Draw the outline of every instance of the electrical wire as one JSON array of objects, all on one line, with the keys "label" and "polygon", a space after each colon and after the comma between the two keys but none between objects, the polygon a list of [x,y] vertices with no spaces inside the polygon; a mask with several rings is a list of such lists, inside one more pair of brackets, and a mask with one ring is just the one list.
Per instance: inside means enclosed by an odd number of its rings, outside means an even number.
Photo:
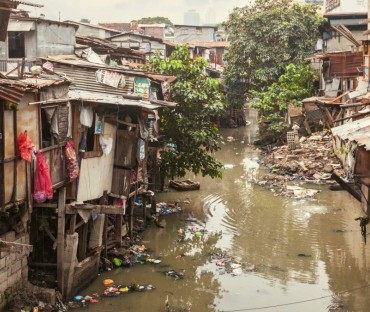
[{"label": "electrical wire", "polygon": [[[298,301],[288,303],[261,307],[247,308],[243,309],[225,310],[220,310],[220,312],[238,312],[247,311],[260,310],[273,308],[287,306],[298,304],[315,301],[330,298],[333,296],[331,295],[327,295],[329,296],[324,296],[315,298]],[[349,290],[337,293],[336,295],[340,295],[369,287],[370,285],[370,284],[366,284],[366,285]]]}]

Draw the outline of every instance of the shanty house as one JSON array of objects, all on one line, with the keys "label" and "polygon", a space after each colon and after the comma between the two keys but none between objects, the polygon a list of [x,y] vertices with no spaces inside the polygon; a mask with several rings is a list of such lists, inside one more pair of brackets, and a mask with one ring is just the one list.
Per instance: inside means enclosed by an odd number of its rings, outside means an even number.
[{"label": "shanty house", "polygon": [[359,46],[356,42],[367,39],[366,33],[367,27],[366,19],[368,18],[368,1],[350,1],[330,0],[326,0],[324,9],[325,9],[324,17],[328,20],[328,24],[323,34],[324,45],[325,50],[333,52],[334,51],[352,51],[353,47]]},{"label": "shanty house", "polygon": [[116,44],[122,48],[128,48],[137,50],[149,53],[157,50],[163,53],[165,52],[165,45],[162,39],[151,36],[148,36],[131,32],[127,32],[112,36],[112,37],[108,38],[111,42]]},{"label": "shanty house", "polygon": [[181,25],[174,25],[174,42],[178,43],[195,42],[208,42],[217,41],[217,34],[218,26],[203,26]]},{"label": "shanty house", "polygon": [[59,54],[69,54],[74,53],[75,41],[76,26],[66,23],[38,18],[21,17],[15,16],[10,18],[7,33],[7,38],[5,42],[0,42],[0,72],[6,73],[17,68],[23,59],[28,68],[40,56]]},{"label": "shanty house", "polygon": [[78,28],[77,33],[80,35],[96,37],[101,39],[105,39],[117,34],[121,33],[121,31],[116,30],[97,25],[86,23],[67,20],[67,21],[64,22],[74,25]]},{"label": "shanty house", "polygon": [[[52,189],[49,195],[55,199],[54,210],[63,206],[58,199],[63,198],[63,187],[67,180],[62,161],[69,129],[68,114],[69,107],[67,102],[61,102],[57,107],[49,106],[29,105],[33,102],[62,95],[68,88],[69,80],[53,75],[28,76],[18,80],[0,79],[0,251],[0,310],[7,302],[9,296],[20,288],[27,286],[28,274],[32,275],[33,261],[38,248],[44,247],[42,258],[50,263],[52,255],[44,244],[44,236],[36,236],[31,234],[36,232],[40,220],[44,220],[45,229],[53,238],[58,237],[51,224],[56,224],[58,220],[55,216],[49,220],[51,210],[44,206],[40,211],[33,202],[35,173],[40,169],[36,168],[35,151],[45,159],[48,166],[54,168],[50,173],[50,182]],[[63,242],[55,242],[55,249],[62,250]]]}]

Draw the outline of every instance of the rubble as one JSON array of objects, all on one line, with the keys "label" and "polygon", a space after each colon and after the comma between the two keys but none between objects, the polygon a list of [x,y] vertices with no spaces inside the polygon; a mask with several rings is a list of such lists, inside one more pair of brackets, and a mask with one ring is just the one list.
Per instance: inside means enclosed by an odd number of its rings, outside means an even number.
[{"label": "rubble", "polygon": [[270,188],[275,194],[297,199],[304,198],[311,198],[320,191],[313,189],[308,189],[297,186],[295,182],[307,182],[317,184],[331,184],[335,183],[331,178],[331,173],[335,172],[338,176],[346,176],[338,159],[334,154],[330,134],[324,131],[316,133],[309,137],[301,137],[299,140],[299,146],[295,149],[291,149],[286,145],[273,148],[264,155],[261,162],[270,172],[260,177],[257,184]]}]

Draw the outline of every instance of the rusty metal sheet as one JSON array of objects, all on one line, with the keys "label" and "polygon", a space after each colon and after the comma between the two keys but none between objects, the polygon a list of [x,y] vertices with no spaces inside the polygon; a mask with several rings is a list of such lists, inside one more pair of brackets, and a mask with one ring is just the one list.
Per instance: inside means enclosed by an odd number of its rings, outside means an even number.
[{"label": "rusty metal sheet", "polygon": [[363,75],[362,71],[363,59],[363,52],[354,52],[352,53],[344,53],[332,54],[328,56],[330,61],[329,74],[330,77],[355,77]]}]

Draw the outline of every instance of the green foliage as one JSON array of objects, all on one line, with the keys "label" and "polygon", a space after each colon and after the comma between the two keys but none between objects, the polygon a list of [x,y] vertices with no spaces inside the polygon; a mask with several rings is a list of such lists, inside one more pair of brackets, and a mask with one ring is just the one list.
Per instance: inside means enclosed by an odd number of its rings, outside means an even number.
[{"label": "green foliage", "polygon": [[310,67],[305,63],[302,63],[297,65],[291,64],[288,65],[284,74],[279,77],[278,81],[271,84],[265,92],[255,91],[251,91],[250,94],[255,99],[252,103],[251,106],[259,110],[261,120],[266,121],[269,123],[268,129],[274,132],[281,132],[288,126],[285,122],[285,114],[290,104],[301,106],[301,101],[305,98],[312,96],[314,92],[313,85],[315,77],[315,70]]},{"label": "green foliage", "polygon": [[228,87],[228,102],[232,105],[241,105],[249,95],[250,90],[262,91],[276,81],[285,71],[287,65],[291,63],[295,64],[300,62],[311,53],[319,37],[318,27],[323,22],[323,18],[316,13],[317,7],[313,5],[302,5],[293,3],[289,0],[256,0],[254,4],[240,8],[235,8],[225,25],[228,32],[231,45],[225,58],[227,65],[225,72],[225,80]]},{"label": "green foliage", "polygon": [[159,53],[150,58],[148,69],[155,72],[176,76],[176,81],[172,83],[170,89],[172,101],[178,103],[177,108],[164,110],[161,122],[162,132],[169,147],[161,153],[161,170],[165,175],[170,177],[177,176],[182,177],[189,171],[214,178],[221,177],[221,170],[224,166],[214,158],[213,153],[219,149],[219,131],[215,121],[224,111],[223,95],[219,92],[220,84],[218,80],[209,77],[204,74],[206,60],[202,58],[191,60],[188,46],[177,45],[167,62]]},{"label": "green foliage", "polygon": [[173,23],[166,17],[162,17],[158,16],[156,17],[144,17],[138,20],[134,20],[131,22],[137,22],[140,24],[159,24],[163,23],[167,25],[165,26],[173,26]]},{"label": "green foliage", "polygon": [[90,24],[91,22],[91,20],[86,18],[83,18],[79,21],[82,23]]}]

